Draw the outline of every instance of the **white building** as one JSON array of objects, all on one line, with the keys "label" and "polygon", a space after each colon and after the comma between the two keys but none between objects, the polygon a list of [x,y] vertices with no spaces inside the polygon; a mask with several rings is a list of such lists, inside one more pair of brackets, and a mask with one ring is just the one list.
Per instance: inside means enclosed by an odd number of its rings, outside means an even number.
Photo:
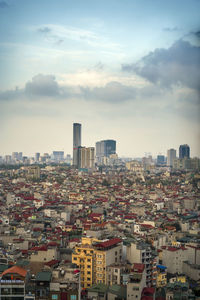
[{"label": "white building", "polygon": [[163,265],[167,267],[168,272],[173,274],[178,273],[180,274],[183,273],[183,262],[188,260],[188,252],[186,248],[182,247],[166,247],[166,249],[163,249],[162,258],[163,256]]},{"label": "white building", "polygon": [[174,149],[169,149],[167,152],[167,165],[169,166],[173,166],[173,162],[175,158],[176,160],[176,150]]}]

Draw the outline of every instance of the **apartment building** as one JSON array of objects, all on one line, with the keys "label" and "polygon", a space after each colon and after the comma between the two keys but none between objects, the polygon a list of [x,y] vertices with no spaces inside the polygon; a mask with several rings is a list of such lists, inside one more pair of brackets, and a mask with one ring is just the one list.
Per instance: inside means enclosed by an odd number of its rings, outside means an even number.
[{"label": "apartment building", "polygon": [[172,273],[173,274],[178,273],[182,273],[183,271],[183,262],[186,261],[187,261],[187,257],[188,253],[187,249],[183,247],[166,247],[163,251],[162,258],[163,256],[163,265],[165,265],[167,267],[168,273]]},{"label": "apartment building", "polygon": [[27,272],[26,270],[22,268],[17,266],[14,266],[10,268],[5,270],[1,275],[0,284],[0,299],[3,300],[11,300],[9,299],[18,300],[34,300],[35,296],[31,294],[27,295],[26,294],[26,287],[25,289],[27,277]]},{"label": "apartment building", "polygon": [[85,288],[91,287],[95,283],[106,283],[106,271],[108,266],[114,263],[120,263],[122,256],[122,244],[120,239],[114,238],[110,240],[100,241],[93,238],[82,238],[81,244],[76,246],[72,255],[72,262],[76,264],[79,268],[81,273],[81,286]]},{"label": "apartment building", "polygon": [[167,283],[167,270],[166,266],[161,265],[157,265],[157,272],[156,285],[159,289],[159,287],[164,287]]},{"label": "apartment building", "polygon": [[134,263],[129,276],[129,280],[127,284],[127,300],[140,299],[143,289],[146,285],[146,277],[145,266],[144,264]]},{"label": "apartment building", "polygon": [[134,243],[130,243],[127,247],[127,260],[131,263],[141,263],[145,265],[146,277],[146,285],[149,286],[155,286],[156,284],[156,266],[158,258],[157,257],[153,255],[151,247],[147,244],[143,242],[136,242]]}]

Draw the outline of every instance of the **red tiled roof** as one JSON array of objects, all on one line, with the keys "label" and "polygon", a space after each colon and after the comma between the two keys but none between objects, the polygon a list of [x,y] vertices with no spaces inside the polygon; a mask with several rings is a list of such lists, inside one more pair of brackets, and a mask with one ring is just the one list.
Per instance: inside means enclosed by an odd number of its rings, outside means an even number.
[{"label": "red tiled roof", "polygon": [[105,248],[115,245],[121,242],[121,239],[117,238],[114,238],[108,241],[102,242],[95,245],[99,247]]},{"label": "red tiled roof", "polygon": [[145,265],[140,263],[134,263],[133,266],[132,270],[135,272],[142,273],[144,271]]},{"label": "red tiled roof", "polygon": [[27,272],[26,270],[22,268],[17,266],[14,266],[4,271],[1,275],[1,277],[2,277],[7,274],[18,274],[23,277],[25,277],[27,273]]},{"label": "red tiled roof", "polygon": [[50,267],[55,265],[59,263],[59,260],[52,260],[44,264]]}]

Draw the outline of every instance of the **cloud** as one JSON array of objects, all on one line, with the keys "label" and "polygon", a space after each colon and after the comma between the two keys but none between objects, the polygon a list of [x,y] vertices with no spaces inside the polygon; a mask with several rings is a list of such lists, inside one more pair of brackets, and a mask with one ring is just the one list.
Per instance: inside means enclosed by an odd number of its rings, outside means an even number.
[{"label": "cloud", "polygon": [[16,89],[5,91],[0,92],[0,100],[7,101],[11,101],[15,99],[21,98],[23,96],[24,92],[22,89],[18,89],[16,86]]},{"label": "cloud", "polygon": [[84,98],[89,100],[94,99],[107,102],[118,103],[133,99],[135,99],[137,94],[137,89],[133,87],[129,86],[126,86],[118,82],[111,82],[102,87],[96,87],[92,89],[88,88],[81,88],[82,92],[83,92]]},{"label": "cloud", "polygon": [[163,28],[163,31],[172,32],[180,31],[178,30],[180,29],[176,26],[174,27],[167,27]]},{"label": "cloud", "polygon": [[49,27],[45,26],[45,27],[38,28],[37,32],[38,30],[38,32],[46,34],[51,32],[51,29]]},{"label": "cloud", "polygon": [[132,86],[126,85],[116,81],[112,81],[100,87],[89,87],[78,85],[73,86],[65,84],[60,85],[56,80],[55,76],[49,75],[38,74],[32,78],[32,80],[27,82],[24,89],[18,89],[6,91],[0,93],[0,100],[6,101],[13,100],[21,98],[33,100],[48,98],[55,99],[53,100],[73,98],[83,99],[87,101],[101,101],[111,103],[118,103],[133,99],[135,99],[139,91],[138,89]]},{"label": "cloud", "polygon": [[159,48],[145,56],[139,61],[133,64],[127,64],[122,66],[123,71],[133,72],[142,77],[155,84],[159,84],[160,86],[168,88],[175,85],[181,85],[200,91],[200,47],[192,45],[188,41],[178,40],[168,49]]},{"label": "cloud", "polygon": [[52,75],[45,75],[39,74],[32,78],[32,81],[27,82],[25,86],[25,94],[29,95],[30,96],[38,96],[49,97],[58,96],[60,92],[59,89],[58,83],[56,81],[54,76]]},{"label": "cloud", "polygon": [[8,7],[8,6],[7,2],[3,1],[0,1],[0,8],[4,8]]},{"label": "cloud", "polygon": [[113,51],[114,49],[118,54],[121,50],[120,44],[110,41],[110,39],[105,35],[107,34],[101,35],[97,34],[94,30],[89,30],[82,28],[78,28],[69,26],[65,26],[54,24],[45,24],[43,25],[34,29],[39,33],[44,35],[46,41],[56,43],[61,40],[64,41],[69,40],[100,49],[108,49]]}]

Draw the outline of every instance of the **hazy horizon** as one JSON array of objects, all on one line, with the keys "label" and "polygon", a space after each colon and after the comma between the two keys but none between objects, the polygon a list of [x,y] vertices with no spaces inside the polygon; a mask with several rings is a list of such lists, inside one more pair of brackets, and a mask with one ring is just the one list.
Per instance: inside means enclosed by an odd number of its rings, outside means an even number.
[{"label": "hazy horizon", "polygon": [[191,157],[200,156],[200,8],[200,0],[172,0],[167,1],[149,0],[123,0],[98,1],[94,0],[77,0],[72,2],[67,0],[51,1],[7,0],[0,2],[0,128],[0,155],[22,152],[29,156],[37,152],[44,153],[59,150],[72,155],[72,127],[74,122],[82,123],[82,146],[94,146],[98,140],[113,139],[117,141],[117,152],[119,156],[132,157],[143,157],[145,152],[150,152],[154,157],[160,154],[166,155],[168,149],[173,148],[178,150],[180,144],[189,144],[191,152]]}]

